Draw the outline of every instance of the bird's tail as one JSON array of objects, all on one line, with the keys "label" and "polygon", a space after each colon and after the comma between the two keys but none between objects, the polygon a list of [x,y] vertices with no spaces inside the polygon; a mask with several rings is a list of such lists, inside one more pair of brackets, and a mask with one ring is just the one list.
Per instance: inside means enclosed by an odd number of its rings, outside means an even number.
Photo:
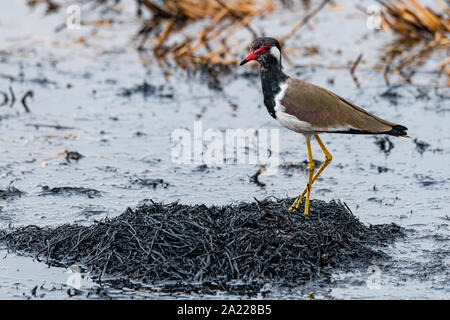
[{"label": "bird's tail", "polygon": [[393,136],[405,138],[409,138],[409,136],[407,134],[407,127],[400,125],[394,125],[391,130],[385,133]]}]

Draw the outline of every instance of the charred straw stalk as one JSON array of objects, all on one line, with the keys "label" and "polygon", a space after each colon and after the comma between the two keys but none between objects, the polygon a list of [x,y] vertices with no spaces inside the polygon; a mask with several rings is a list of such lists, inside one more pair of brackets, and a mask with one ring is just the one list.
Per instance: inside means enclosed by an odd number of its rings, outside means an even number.
[{"label": "charred straw stalk", "polygon": [[[312,279],[329,279],[335,270],[353,270],[359,266],[367,267],[376,260],[388,258],[378,245],[384,246],[403,234],[402,228],[394,224],[365,226],[342,203],[313,200],[310,209],[315,212],[309,216],[288,214],[287,209],[293,199],[257,199],[254,203],[240,203],[226,206],[184,205],[176,203],[160,204],[149,201],[134,209],[128,209],[117,217],[104,219],[89,226],[70,224],[54,227],[27,226],[6,230],[0,230],[0,245],[5,245],[10,251],[32,255],[37,259],[52,265],[67,267],[77,265],[88,271],[95,281],[108,282],[113,279],[112,286],[120,288],[131,285],[122,281],[134,281],[133,287],[154,283],[163,291],[188,291],[191,285],[197,287],[202,293],[226,290],[230,293],[241,293],[259,292],[266,282],[295,287]],[[241,282],[240,289],[232,284]]]}]

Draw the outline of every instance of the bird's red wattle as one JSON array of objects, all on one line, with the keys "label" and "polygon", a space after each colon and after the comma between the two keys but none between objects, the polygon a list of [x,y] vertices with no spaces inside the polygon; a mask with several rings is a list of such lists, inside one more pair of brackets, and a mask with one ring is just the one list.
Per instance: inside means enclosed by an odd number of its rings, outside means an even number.
[{"label": "bird's red wattle", "polygon": [[267,49],[270,49],[271,46],[267,44],[250,53],[246,58],[247,61],[250,61],[255,59],[259,56],[256,54]]}]

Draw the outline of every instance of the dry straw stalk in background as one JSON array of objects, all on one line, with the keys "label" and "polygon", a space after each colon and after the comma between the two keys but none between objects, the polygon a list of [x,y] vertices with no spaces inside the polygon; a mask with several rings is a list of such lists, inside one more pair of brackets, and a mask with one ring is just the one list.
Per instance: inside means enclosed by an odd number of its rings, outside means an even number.
[{"label": "dry straw stalk in background", "polygon": [[[418,66],[424,63],[426,59],[434,50],[441,49],[450,50],[450,40],[449,36],[450,30],[450,8],[440,0],[436,1],[443,12],[438,13],[422,5],[416,0],[397,0],[385,2],[383,1],[378,1],[383,7],[381,14],[382,28],[395,31],[401,38],[393,44],[389,46],[387,51],[383,58],[386,62],[385,75],[386,82],[389,82],[388,77],[388,73],[392,71],[398,73],[404,77],[407,82],[411,81],[411,77],[415,72],[414,68],[408,72],[405,70],[407,66],[412,67]],[[450,76],[449,58],[442,61],[438,66]],[[450,79],[446,82],[450,85]]]}]

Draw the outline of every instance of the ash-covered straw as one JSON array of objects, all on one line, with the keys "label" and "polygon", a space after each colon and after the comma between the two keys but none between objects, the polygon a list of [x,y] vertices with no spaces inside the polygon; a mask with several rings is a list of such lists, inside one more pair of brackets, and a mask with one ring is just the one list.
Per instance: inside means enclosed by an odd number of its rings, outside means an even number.
[{"label": "ash-covered straw", "polygon": [[128,209],[118,217],[105,219],[90,226],[67,224],[57,227],[27,226],[0,232],[0,242],[4,243],[10,251],[32,255],[50,265],[67,267],[75,264],[82,266],[98,283],[107,278],[111,286],[120,288],[133,282],[135,287],[143,287],[156,284],[164,291],[196,291],[206,293],[221,290],[231,293],[248,294],[256,293],[267,283],[273,283],[287,287],[296,287],[310,280],[327,280],[333,271],[367,266],[374,263],[376,259],[385,259],[389,256],[373,246],[389,244],[396,236],[403,234],[401,228],[395,224],[364,226],[341,202],[312,200],[309,216],[290,213],[287,209],[294,199],[265,199],[260,201],[222,206],[160,204],[146,201],[135,209]]}]

